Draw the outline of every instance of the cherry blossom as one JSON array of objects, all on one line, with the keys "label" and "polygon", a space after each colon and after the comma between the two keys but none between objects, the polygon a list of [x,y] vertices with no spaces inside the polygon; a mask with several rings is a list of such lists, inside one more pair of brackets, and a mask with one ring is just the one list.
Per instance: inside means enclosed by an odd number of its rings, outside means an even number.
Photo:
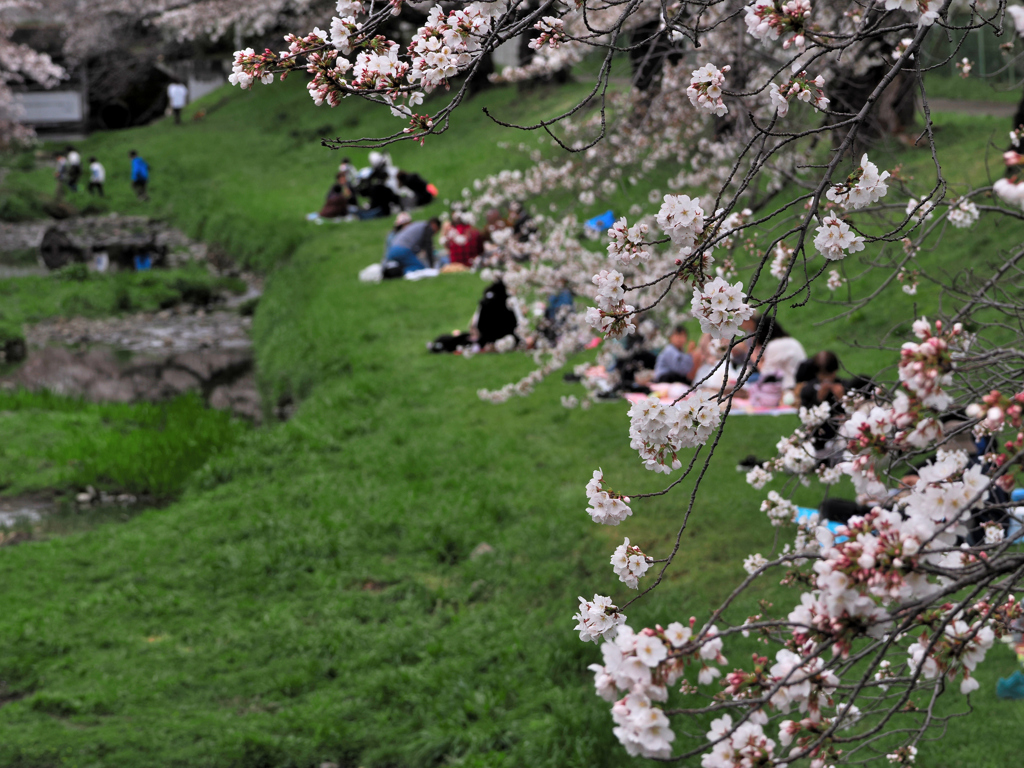
[{"label": "cherry blossom", "polygon": [[846,281],[838,271],[834,269],[829,271],[826,285],[829,290],[834,292],[843,286]]},{"label": "cherry blossom", "polygon": [[775,2],[775,0],[758,0],[746,8],[745,21],[748,33],[765,43],[778,40],[781,35],[793,34],[783,41],[783,48],[794,46],[802,49],[805,43],[804,32],[806,21],[811,15],[811,3],[807,0],[790,0],[784,3]]},{"label": "cherry blossom", "polygon": [[817,250],[828,260],[838,260],[843,258],[848,254],[864,250],[864,238],[853,233],[849,225],[833,214],[830,214],[822,219],[822,224],[817,229],[817,234],[814,240],[814,244]]},{"label": "cherry blossom", "polygon": [[702,331],[717,339],[730,338],[737,334],[741,324],[752,317],[754,312],[751,306],[744,301],[743,284],[739,282],[731,285],[720,277],[716,277],[701,288],[694,287],[691,310],[700,323]]},{"label": "cherry blossom", "polygon": [[595,522],[611,525],[617,525],[632,514],[632,510],[628,506],[629,499],[603,490],[603,472],[599,469],[594,471],[593,476],[586,486],[586,491],[590,506],[587,511]]},{"label": "cherry blossom", "polygon": [[889,177],[887,170],[879,174],[877,166],[869,161],[867,153],[861,157],[860,165],[848,178],[845,183],[831,187],[827,193],[826,197],[848,210],[854,210],[862,208],[874,203],[886,195],[887,189],[885,182]]},{"label": "cherry blossom", "polygon": [[[894,261],[886,276],[909,293],[925,278],[923,254],[948,230],[1000,212],[983,202],[989,189],[964,187],[951,197],[941,177],[912,199],[870,160],[870,125],[881,105],[851,101],[843,81],[875,67],[895,83],[928,35],[943,34],[940,1],[886,0],[853,9],[830,3],[740,1],[672,6],[547,6],[527,18],[504,2],[432,7],[408,46],[390,39],[385,28],[358,3],[343,2],[325,31],[289,36],[287,52],[239,51],[232,76],[242,88],[302,69],[316,104],[336,105],[348,94],[376,101],[409,124],[401,135],[420,140],[447,127],[466,91],[456,82],[499,43],[532,28],[533,60],[494,77],[507,82],[552,75],[596,49],[608,52],[648,24],[661,25],[670,50],[648,89],[598,89],[601,109],[572,108],[539,140],[530,135],[499,147],[528,159],[523,170],[502,170],[468,184],[459,204],[473,214],[522,204],[532,213],[530,232],[493,231],[482,277],[504,279],[532,344],[536,370],[513,383],[478,393],[494,403],[525,394],[601,336],[595,356],[614,385],[612,341],[625,335],[648,351],[664,345],[664,330],[693,317],[712,338],[711,355],[723,358],[755,335],[736,338],[753,315],[810,302],[868,304],[860,272]],[[599,642],[603,663],[591,665],[597,695],[610,703],[613,732],[630,755],[700,761],[711,768],[806,762],[820,768],[846,759],[828,733],[847,727],[857,740],[859,709],[878,715],[877,690],[901,696],[948,679],[969,694],[986,651],[1022,613],[993,569],[1010,545],[1003,524],[973,525],[1016,480],[1016,457],[1024,447],[1023,394],[1007,388],[1015,353],[991,344],[978,311],[958,300],[988,286],[984,279],[959,285],[941,323],[918,319],[889,372],[836,402],[800,410],[800,425],[777,441],[774,456],[746,472],[748,484],[760,491],[773,536],[741,560],[746,573],[780,579],[791,595],[744,617],[729,603],[705,616],[632,630],[610,597],[581,598],[575,621],[582,640]],[[728,382],[724,360],[715,387],[699,385],[673,402],[635,397],[628,412],[630,445],[648,470],[677,478],[696,483],[684,520],[708,513],[700,488],[718,434],[750,367]],[[802,484],[845,487],[848,479],[866,512],[829,526],[819,512],[798,517],[793,495]],[[624,525],[643,496],[615,493],[599,469],[587,483],[588,513],[597,523]],[[626,537],[610,559],[623,589],[637,589],[652,560]],[[1013,151],[991,192],[1009,208],[1024,207],[1023,157]],[[705,745],[683,745],[671,727],[694,712],[714,719]],[[720,669],[737,634],[772,646],[772,657],[755,654],[731,671]],[[623,212],[605,232],[582,233],[578,202]],[[901,719],[903,744],[872,753],[909,765],[922,730]],[[551,334],[543,326],[547,298],[567,288],[578,298]],[[455,97],[428,115],[416,114],[426,92],[452,87]],[[963,5],[956,26],[967,30],[998,23]],[[867,252],[841,269],[813,267],[811,245],[829,261]],[[951,446],[967,436],[983,445],[976,460]],[[956,604],[960,580],[978,591],[972,603]],[[787,115],[794,98],[822,111]],[[767,736],[771,716],[799,712]],[[711,700],[687,701],[700,687],[714,686]],[[807,191],[795,204],[778,205],[795,187]],[[836,169],[849,161],[855,169],[838,184]],[[952,227],[927,224],[944,212]],[[592,398],[600,385],[583,376]],[[566,395],[567,406],[592,400]],[[679,532],[680,552],[691,543]]]},{"label": "cherry blossom", "polygon": [[966,198],[960,198],[950,203],[950,209],[946,216],[951,224],[957,228],[962,229],[971,227],[978,219],[980,215],[978,208],[972,201]]},{"label": "cherry blossom", "polygon": [[605,635],[614,636],[616,628],[624,622],[626,618],[611,602],[610,597],[594,595],[593,601],[587,601],[584,597],[579,597],[579,612],[572,617],[577,623],[575,630],[579,632],[581,640],[597,642]]},{"label": "cherry blossom", "polygon": [[657,215],[657,224],[680,250],[683,255],[687,255],[692,251],[697,239],[704,232],[704,212],[700,205],[700,198],[691,198],[686,195],[665,195],[663,203]]},{"label": "cherry blossom", "polygon": [[727,65],[720,70],[712,64],[707,64],[692,72],[690,85],[687,89],[687,94],[693,106],[706,110],[719,117],[724,116],[728,110],[722,99],[722,89],[725,79],[724,75],[731,68]]},{"label": "cherry blossom", "polygon": [[784,117],[788,114],[790,98],[794,97],[798,100],[809,103],[818,111],[827,110],[830,100],[823,95],[824,79],[820,74],[811,80],[805,72],[801,72],[781,85],[774,83],[770,85],[769,95],[773,106],[777,109],[779,117]]},{"label": "cherry blossom", "polygon": [[631,545],[629,539],[625,538],[623,544],[617,547],[612,556],[611,561],[615,573],[626,586],[632,589],[637,589],[639,580],[646,572],[650,566],[650,559],[636,545]]},{"label": "cherry blossom", "polygon": [[886,10],[902,10],[912,14],[919,14],[918,26],[930,26],[938,19],[938,15],[943,6],[943,0],[884,0]]}]

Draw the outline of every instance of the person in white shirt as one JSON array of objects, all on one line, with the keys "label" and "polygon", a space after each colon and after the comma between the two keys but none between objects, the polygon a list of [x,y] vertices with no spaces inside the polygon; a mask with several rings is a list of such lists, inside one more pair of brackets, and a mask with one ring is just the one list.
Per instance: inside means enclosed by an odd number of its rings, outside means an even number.
[{"label": "person in white shirt", "polygon": [[95,156],[89,158],[89,175],[88,191],[90,195],[98,193],[99,197],[104,197],[105,169]]},{"label": "person in white shirt", "polygon": [[70,190],[76,192],[78,191],[78,181],[81,177],[82,167],[81,155],[71,146],[67,146],[67,183]]},{"label": "person in white shirt", "polygon": [[175,124],[181,124],[181,112],[188,102],[188,90],[187,86],[179,82],[172,82],[167,86],[167,95],[174,114]]},{"label": "person in white shirt", "polygon": [[[795,386],[797,369],[807,356],[802,344],[784,331],[778,321],[773,319],[771,322],[758,320],[758,326],[755,339],[754,361],[760,353],[759,371],[764,376],[774,375],[780,380],[784,389],[790,389]],[[762,352],[757,347],[764,348]]]}]

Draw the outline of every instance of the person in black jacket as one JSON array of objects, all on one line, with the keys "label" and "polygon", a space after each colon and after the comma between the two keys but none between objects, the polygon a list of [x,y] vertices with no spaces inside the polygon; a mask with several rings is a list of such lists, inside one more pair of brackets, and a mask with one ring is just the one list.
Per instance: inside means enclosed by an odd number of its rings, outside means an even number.
[{"label": "person in black jacket", "polygon": [[486,289],[478,307],[477,312],[472,323],[471,332],[476,331],[476,341],[482,346],[496,341],[510,334],[514,335],[517,325],[517,319],[515,314],[507,305],[508,296],[507,289],[502,281],[498,280]]},{"label": "person in black jacket", "polygon": [[432,342],[427,344],[428,350],[435,353],[454,352],[464,347],[483,348],[509,335],[516,336],[517,317],[507,304],[508,297],[507,288],[499,279],[485,290],[467,332],[458,331],[440,336]]},{"label": "person in black jacket", "polygon": [[399,171],[397,175],[397,180],[399,184],[412,192],[415,199],[415,205],[418,207],[427,205],[433,201],[435,197],[434,193],[430,190],[430,186],[426,180],[418,174],[404,171]]}]

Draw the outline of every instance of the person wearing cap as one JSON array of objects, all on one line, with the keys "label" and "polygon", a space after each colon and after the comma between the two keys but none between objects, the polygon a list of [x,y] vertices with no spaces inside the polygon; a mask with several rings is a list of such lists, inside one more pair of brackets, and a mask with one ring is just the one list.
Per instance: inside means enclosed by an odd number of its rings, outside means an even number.
[{"label": "person wearing cap", "polygon": [[387,233],[384,251],[384,261],[386,262],[388,257],[387,254],[391,247],[392,242],[396,235],[407,225],[412,221],[411,216],[408,212],[402,211],[396,217],[392,229]]}]

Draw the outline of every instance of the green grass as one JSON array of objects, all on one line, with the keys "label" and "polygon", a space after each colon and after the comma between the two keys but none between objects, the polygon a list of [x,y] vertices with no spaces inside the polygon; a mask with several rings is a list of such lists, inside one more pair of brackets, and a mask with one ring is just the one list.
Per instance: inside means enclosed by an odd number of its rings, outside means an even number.
[{"label": "green grass", "polygon": [[929,97],[951,99],[963,101],[983,101],[1015,104],[1021,101],[1021,89],[1016,81],[1007,82],[1005,75],[998,78],[982,78],[975,72],[972,77],[964,78],[957,76],[927,76],[926,87]]},{"label": "green grass", "polygon": [[132,312],[150,312],[188,302],[206,304],[222,292],[244,293],[245,283],[237,278],[219,277],[211,274],[203,264],[193,263],[181,268],[141,272],[127,271],[110,274],[91,273],[83,264],[75,264],[46,276],[31,276],[0,279],[0,322],[19,326],[57,316],[70,317],[100,317]]},{"label": "green grass", "polygon": [[79,490],[89,485],[109,491],[145,495],[161,501],[180,493],[189,478],[208,458],[230,447],[248,429],[244,423],[223,412],[206,409],[198,396],[184,396],[164,404],[93,404],[44,393],[0,392],[0,495],[11,496],[35,491],[60,492]]},{"label": "green grass", "polygon": [[[232,450],[215,456],[193,475],[180,502],[101,529],[0,550],[5,609],[0,614],[0,766],[306,767],[328,759],[345,766],[616,766],[633,764],[613,739],[607,704],[595,696],[586,666],[600,657],[570,630],[576,595],[598,592],[623,597],[607,559],[623,535],[661,556],[686,503],[685,491],[645,503],[618,529],[594,526],[584,512],[583,485],[599,463],[616,488],[633,493],[661,486],[627,447],[625,404],[598,405],[586,412],[561,409],[558,395],[578,391],[553,376],[533,397],[494,407],[475,398],[478,387],[499,385],[531,369],[523,355],[458,358],[425,354],[424,341],[467,323],[483,285],[469,274],[416,283],[358,284],[357,269],[378,259],[386,221],[314,227],[301,219],[318,205],[337,158],[311,141],[318,126],[370,133],[381,123],[356,104],[331,112],[313,109],[297,86],[207,96],[206,104],[224,104],[202,122],[94,136],[84,151],[116,158],[135,145],[154,166],[152,209],[256,265],[275,265],[253,323],[258,366],[264,388],[302,400],[292,422],[246,433]],[[679,560],[657,597],[628,611],[632,625],[704,615],[736,583],[745,554],[771,549],[772,531],[757,506],[762,496],[745,485],[733,466],[752,449],[764,455],[795,419],[738,417],[730,421],[701,491]],[[948,768],[999,768],[1016,763],[1012,734],[1024,725],[1023,706],[994,699],[994,680],[1017,664],[1001,646],[992,651],[973,702],[978,712],[921,755],[921,763]],[[480,103],[515,112],[515,89],[490,93],[464,108],[464,126],[423,149],[409,145],[391,153],[454,197],[475,176],[506,166],[494,143],[510,135],[486,131]],[[873,366],[882,356],[855,345],[915,316],[914,301],[896,290],[855,317],[832,325],[814,325],[835,311],[817,291],[806,309],[784,309],[783,319],[810,349],[833,345],[852,366]],[[984,174],[984,141],[1003,130],[999,121],[940,116],[959,176]],[[922,257],[949,268],[1006,242],[1014,233],[981,227]],[[928,153],[879,149],[880,168],[895,158],[923,182]],[[110,160],[112,205],[137,213],[124,176]],[[571,92],[553,92],[538,108],[551,110]],[[747,599],[728,618],[740,621],[752,611]],[[483,541],[495,551],[474,560],[469,555]],[[751,647],[739,646],[729,660],[740,665]],[[794,497],[815,502],[812,490]]]}]

